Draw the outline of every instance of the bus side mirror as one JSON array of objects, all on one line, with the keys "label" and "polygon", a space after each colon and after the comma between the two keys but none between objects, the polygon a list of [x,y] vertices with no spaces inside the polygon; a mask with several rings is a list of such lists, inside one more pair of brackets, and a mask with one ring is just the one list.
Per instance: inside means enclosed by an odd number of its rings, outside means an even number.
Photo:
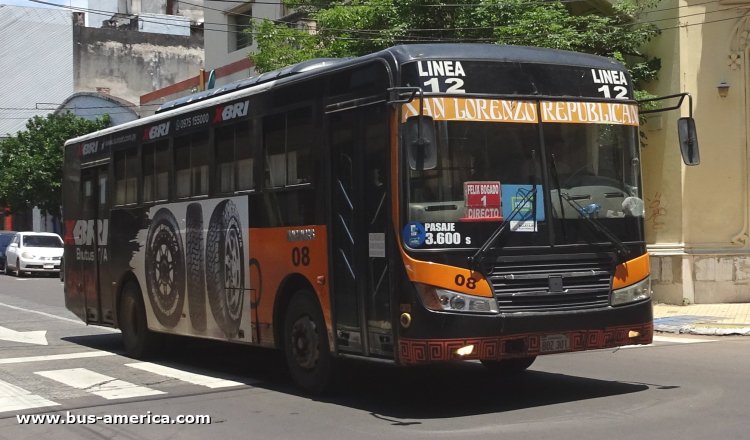
[{"label": "bus side mirror", "polygon": [[699,146],[698,147],[697,133],[694,119],[691,117],[681,117],[678,121],[678,134],[682,157],[685,164],[689,166],[699,165],[700,161]]},{"label": "bus side mirror", "polygon": [[434,169],[437,165],[437,146],[435,136],[435,130],[433,118],[422,115],[408,118],[405,124],[405,143],[407,150],[409,165],[411,169],[420,171]]}]

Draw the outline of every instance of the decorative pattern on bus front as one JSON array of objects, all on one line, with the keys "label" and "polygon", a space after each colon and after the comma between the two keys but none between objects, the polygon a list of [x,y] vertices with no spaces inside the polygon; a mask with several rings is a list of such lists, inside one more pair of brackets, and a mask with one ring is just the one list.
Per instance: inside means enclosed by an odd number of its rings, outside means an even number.
[{"label": "decorative pattern on bus front", "polygon": [[489,275],[489,280],[492,285],[501,312],[542,312],[576,310],[600,308],[608,306],[612,274],[614,273],[614,263],[609,257],[599,258],[591,255],[573,259],[567,256],[558,257],[553,261],[538,261],[505,259],[496,263]]}]

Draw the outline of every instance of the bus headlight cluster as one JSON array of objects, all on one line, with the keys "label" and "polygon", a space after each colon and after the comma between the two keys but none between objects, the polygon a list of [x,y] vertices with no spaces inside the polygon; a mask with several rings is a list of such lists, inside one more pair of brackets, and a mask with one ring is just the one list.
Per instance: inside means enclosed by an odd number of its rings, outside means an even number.
[{"label": "bus headlight cluster", "polygon": [[651,284],[650,277],[648,277],[643,280],[630,286],[613,291],[611,297],[611,305],[613,306],[625,304],[643,300],[651,297]]},{"label": "bus headlight cluster", "polygon": [[416,286],[423,304],[427,309],[438,311],[466,312],[471,313],[499,313],[497,304],[494,298],[479,297],[423,284],[417,283]]}]

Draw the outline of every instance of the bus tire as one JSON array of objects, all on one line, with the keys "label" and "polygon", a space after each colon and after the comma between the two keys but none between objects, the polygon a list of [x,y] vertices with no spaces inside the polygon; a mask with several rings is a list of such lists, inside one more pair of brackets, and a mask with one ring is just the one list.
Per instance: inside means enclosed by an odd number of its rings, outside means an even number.
[{"label": "bus tire", "polygon": [[327,333],[322,313],[311,292],[303,290],[294,294],[286,310],[284,321],[283,347],[288,368],[293,381],[305,391],[314,395],[319,395],[328,391],[332,381],[334,370],[334,361],[330,351]]},{"label": "bus tire", "polygon": [[202,206],[198,203],[192,203],[188,205],[186,215],[186,262],[188,277],[187,283],[188,301],[188,305],[191,324],[194,330],[202,331],[206,331],[206,319],[205,278],[203,232],[203,219]]},{"label": "bus tire", "polygon": [[532,365],[536,358],[536,356],[530,356],[530,357],[499,360],[482,360],[481,363],[492,372],[502,375],[513,375],[521,373],[526,370]]},{"label": "bus tire", "polygon": [[122,337],[126,355],[135,358],[140,359],[146,357],[154,351],[158,342],[157,335],[152,332],[148,329],[146,316],[141,289],[133,282],[129,282],[124,286],[118,309],[118,322],[122,333]]},{"label": "bus tire", "polygon": [[244,259],[245,253],[241,219],[235,204],[230,200],[224,200],[217,205],[211,216],[207,232],[205,257],[206,267],[206,282],[208,299],[212,314],[217,324],[227,337],[233,337],[237,335],[241,320],[243,308],[245,281],[245,264]]},{"label": "bus tire", "polygon": [[153,217],[146,241],[145,258],[145,271],[146,285],[150,302],[154,313],[159,323],[166,327],[174,327],[181,319],[185,296],[185,263],[181,240],[178,232],[179,228],[173,215],[167,208],[161,208]]}]

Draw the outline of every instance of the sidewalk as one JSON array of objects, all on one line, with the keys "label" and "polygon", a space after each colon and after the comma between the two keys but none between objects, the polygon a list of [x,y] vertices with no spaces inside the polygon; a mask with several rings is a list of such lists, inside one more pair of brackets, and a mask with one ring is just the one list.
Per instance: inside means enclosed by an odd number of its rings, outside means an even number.
[{"label": "sidewalk", "polygon": [[726,304],[699,304],[682,306],[663,304],[654,304],[653,308],[654,314],[654,328],[655,332],[684,333],[699,335],[745,335],[750,336],[750,303],[728,303]]}]

